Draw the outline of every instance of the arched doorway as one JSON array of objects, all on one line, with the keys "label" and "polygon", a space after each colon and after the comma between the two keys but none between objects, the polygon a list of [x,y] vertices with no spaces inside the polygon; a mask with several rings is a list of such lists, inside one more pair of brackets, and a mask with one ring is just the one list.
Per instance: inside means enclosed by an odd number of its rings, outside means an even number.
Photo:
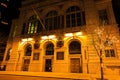
[{"label": "arched doorway", "polygon": [[81,43],[77,41],[72,41],[69,45],[69,49],[70,63],[70,72],[73,73],[81,73],[82,71],[82,64],[81,63],[82,61],[81,57],[82,59],[81,50]]},{"label": "arched doorway", "polygon": [[54,47],[53,43],[48,43],[45,48],[45,70],[44,68],[45,72],[52,72],[52,67],[54,54]]},{"label": "arched doorway", "polygon": [[24,50],[25,54],[24,52],[23,63],[22,70],[24,71],[28,71],[29,69],[30,59],[32,52],[32,46],[33,45],[29,44],[25,47],[25,52]]}]

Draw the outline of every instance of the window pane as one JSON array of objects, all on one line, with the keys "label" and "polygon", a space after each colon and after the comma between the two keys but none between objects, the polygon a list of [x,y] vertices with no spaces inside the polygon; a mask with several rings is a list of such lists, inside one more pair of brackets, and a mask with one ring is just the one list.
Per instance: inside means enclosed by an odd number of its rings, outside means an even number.
[{"label": "window pane", "polygon": [[105,55],[106,57],[110,57],[109,52],[109,50],[105,50]]},{"label": "window pane", "polygon": [[29,44],[26,48],[25,52],[25,56],[31,56],[32,50],[32,46],[30,45]]},{"label": "window pane", "polygon": [[53,30],[58,29],[60,24],[59,25],[60,21],[59,19],[61,18],[58,18],[58,13],[55,11],[50,11],[46,16],[45,23],[47,27],[46,26],[47,30]]},{"label": "window pane", "polygon": [[114,49],[108,49],[106,50],[105,51],[105,56],[108,57],[115,57],[115,53]]},{"label": "window pane", "polygon": [[7,62],[10,58],[10,53],[12,49],[11,48],[7,51],[6,60]]},{"label": "window pane", "polygon": [[73,7],[68,8],[66,12],[67,13],[66,18],[66,27],[74,27],[84,25],[86,24],[85,19],[85,12],[84,11],[80,11],[80,8],[76,6],[71,6]]},{"label": "window pane", "polygon": [[115,53],[114,50],[111,49],[110,52],[111,53],[111,57],[115,57]]},{"label": "window pane", "polygon": [[104,10],[99,10],[99,19],[100,25],[104,25],[109,24],[108,15],[106,9],[102,9]]},{"label": "window pane", "polygon": [[70,27],[70,15],[66,15],[66,27]]},{"label": "window pane", "polygon": [[53,55],[54,53],[54,45],[51,43],[47,45],[46,48],[46,55]]},{"label": "window pane", "polygon": [[61,27],[63,30],[64,26],[64,16],[60,16],[62,17],[61,21],[62,19],[61,23]]},{"label": "window pane", "polygon": [[[28,25],[27,32],[29,34],[37,33],[38,30],[37,29],[39,25],[39,21],[35,15],[34,15],[30,17],[28,21]],[[26,29],[25,28],[25,30],[26,30]]]},{"label": "window pane", "polygon": [[79,43],[80,42],[74,41],[70,43],[69,48],[69,53],[72,54],[81,54],[81,44]]},{"label": "window pane", "polygon": [[82,25],[85,25],[86,23],[85,16],[85,12],[82,12]]},{"label": "window pane", "polygon": [[71,21],[72,27],[74,27],[76,26],[75,15],[76,14],[71,14],[71,18],[72,22]]}]

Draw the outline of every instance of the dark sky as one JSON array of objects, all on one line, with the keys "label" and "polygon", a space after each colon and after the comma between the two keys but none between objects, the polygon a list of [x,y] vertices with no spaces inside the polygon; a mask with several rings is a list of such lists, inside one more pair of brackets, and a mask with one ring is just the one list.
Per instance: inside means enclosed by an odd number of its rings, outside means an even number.
[{"label": "dark sky", "polygon": [[[0,16],[5,16],[3,17],[2,17],[1,21],[9,22],[8,23],[9,25],[0,24],[1,27],[0,32],[2,32],[8,35],[10,31],[10,28],[12,19],[18,18],[19,16],[19,10],[18,9],[21,5],[21,0],[9,0],[9,2],[5,4],[9,5],[6,7],[8,8],[3,7],[1,8],[0,6],[1,11],[2,9],[3,14]],[[5,3],[3,2],[7,0],[5,0],[0,0],[0,2],[1,2]]]},{"label": "dark sky", "polygon": [[[1,27],[3,28],[1,29],[0,30],[1,31],[5,33],[7,33],[8,36],[9,33],[11,24],[11,20],[19,17],[19,12],[18,7],[19,9],[21,5],[21,1],[23,0],[9,0],[8,7],[5,11],[5,15],[4,13],[5,19],[4,17],[5,21],[6,21],[10,24],[8,25],[1,25],[5,27]],[[120,0],[112,0],[113,6],[114,11],[117,23],[120,24]],[[6,1],[4,0],[0,0],[1,1]],[[120,25],[119,24],[119,26],[120,26]]]},{"label": "dark sky", "polygon": [[120,0],[112,0],[114,13],[115,13],[116,20],[119,25],[120,28]]}]

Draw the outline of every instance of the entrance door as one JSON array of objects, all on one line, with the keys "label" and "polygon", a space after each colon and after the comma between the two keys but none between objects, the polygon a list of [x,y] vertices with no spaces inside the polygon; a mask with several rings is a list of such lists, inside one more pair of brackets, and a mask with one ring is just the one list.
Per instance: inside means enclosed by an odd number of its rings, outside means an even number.
[{"label": "entrance door", "polygon": [[80,58],[71,58],[70,61],[70,69],[72,73],[80,73],[81,71],[80,62]]},{"label": "entrance door", "polygon": [[30,59],[25,59],[23,63],[23,71],[28,71],[30,62]]},{"label": "entrance door", "polygon": [[45,71],[48,72],[52,72],[52,59],[46,59],[45,62]]}]

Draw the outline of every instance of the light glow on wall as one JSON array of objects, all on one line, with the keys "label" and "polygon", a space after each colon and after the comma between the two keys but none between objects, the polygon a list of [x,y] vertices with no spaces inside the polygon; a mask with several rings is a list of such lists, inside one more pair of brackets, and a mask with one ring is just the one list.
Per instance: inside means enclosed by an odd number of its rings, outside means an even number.
[{"label": "light glow on wall", "polygon": [[54,35],[50,35],[46,36],[42,36],[41,39],[44,40],[55,39],[56,39],[56,36]]},{"label": "light glow on wall", "polygon": [[34,39],[32,38],[26,38],[22,39],[22,42],[31,41]]},{"label": "light glow on wall", "polygon": [[28,38],[28,41],[32,41],[34,39],[32,38]]},{"label": "light glow on wall", "polygon": [[57,37],[54,35],[49,35],[48,38],[51,39],[55,39]]},{"label": "light glow on wall", "polygon": [[82,32],[76,32],[75,34],[74,32],[74,36],[82,36]]},{"label": "light glow on wall", "polygon": [[66,32],[65,37],[69,37],[78,36],[82,36],[82,32],[77,32],[73,33],[67,33]]},{"label": "light glow on wall", "polygon": [[81,32],[75,32],[73,33],[66,33],[64,39],[65,40],[69,38],[71,38],[71,39],[75,37],[80,37],[84,34]]},{"label": "light glow on wall", "polygon": [[73,33],[67,33],[66,32],[65,37],[72,37],[73,35]]},{"label": "light glow on wall", "polygon": [[48,36],[42,36],[41,39],[44,40],[48,39]]}]

